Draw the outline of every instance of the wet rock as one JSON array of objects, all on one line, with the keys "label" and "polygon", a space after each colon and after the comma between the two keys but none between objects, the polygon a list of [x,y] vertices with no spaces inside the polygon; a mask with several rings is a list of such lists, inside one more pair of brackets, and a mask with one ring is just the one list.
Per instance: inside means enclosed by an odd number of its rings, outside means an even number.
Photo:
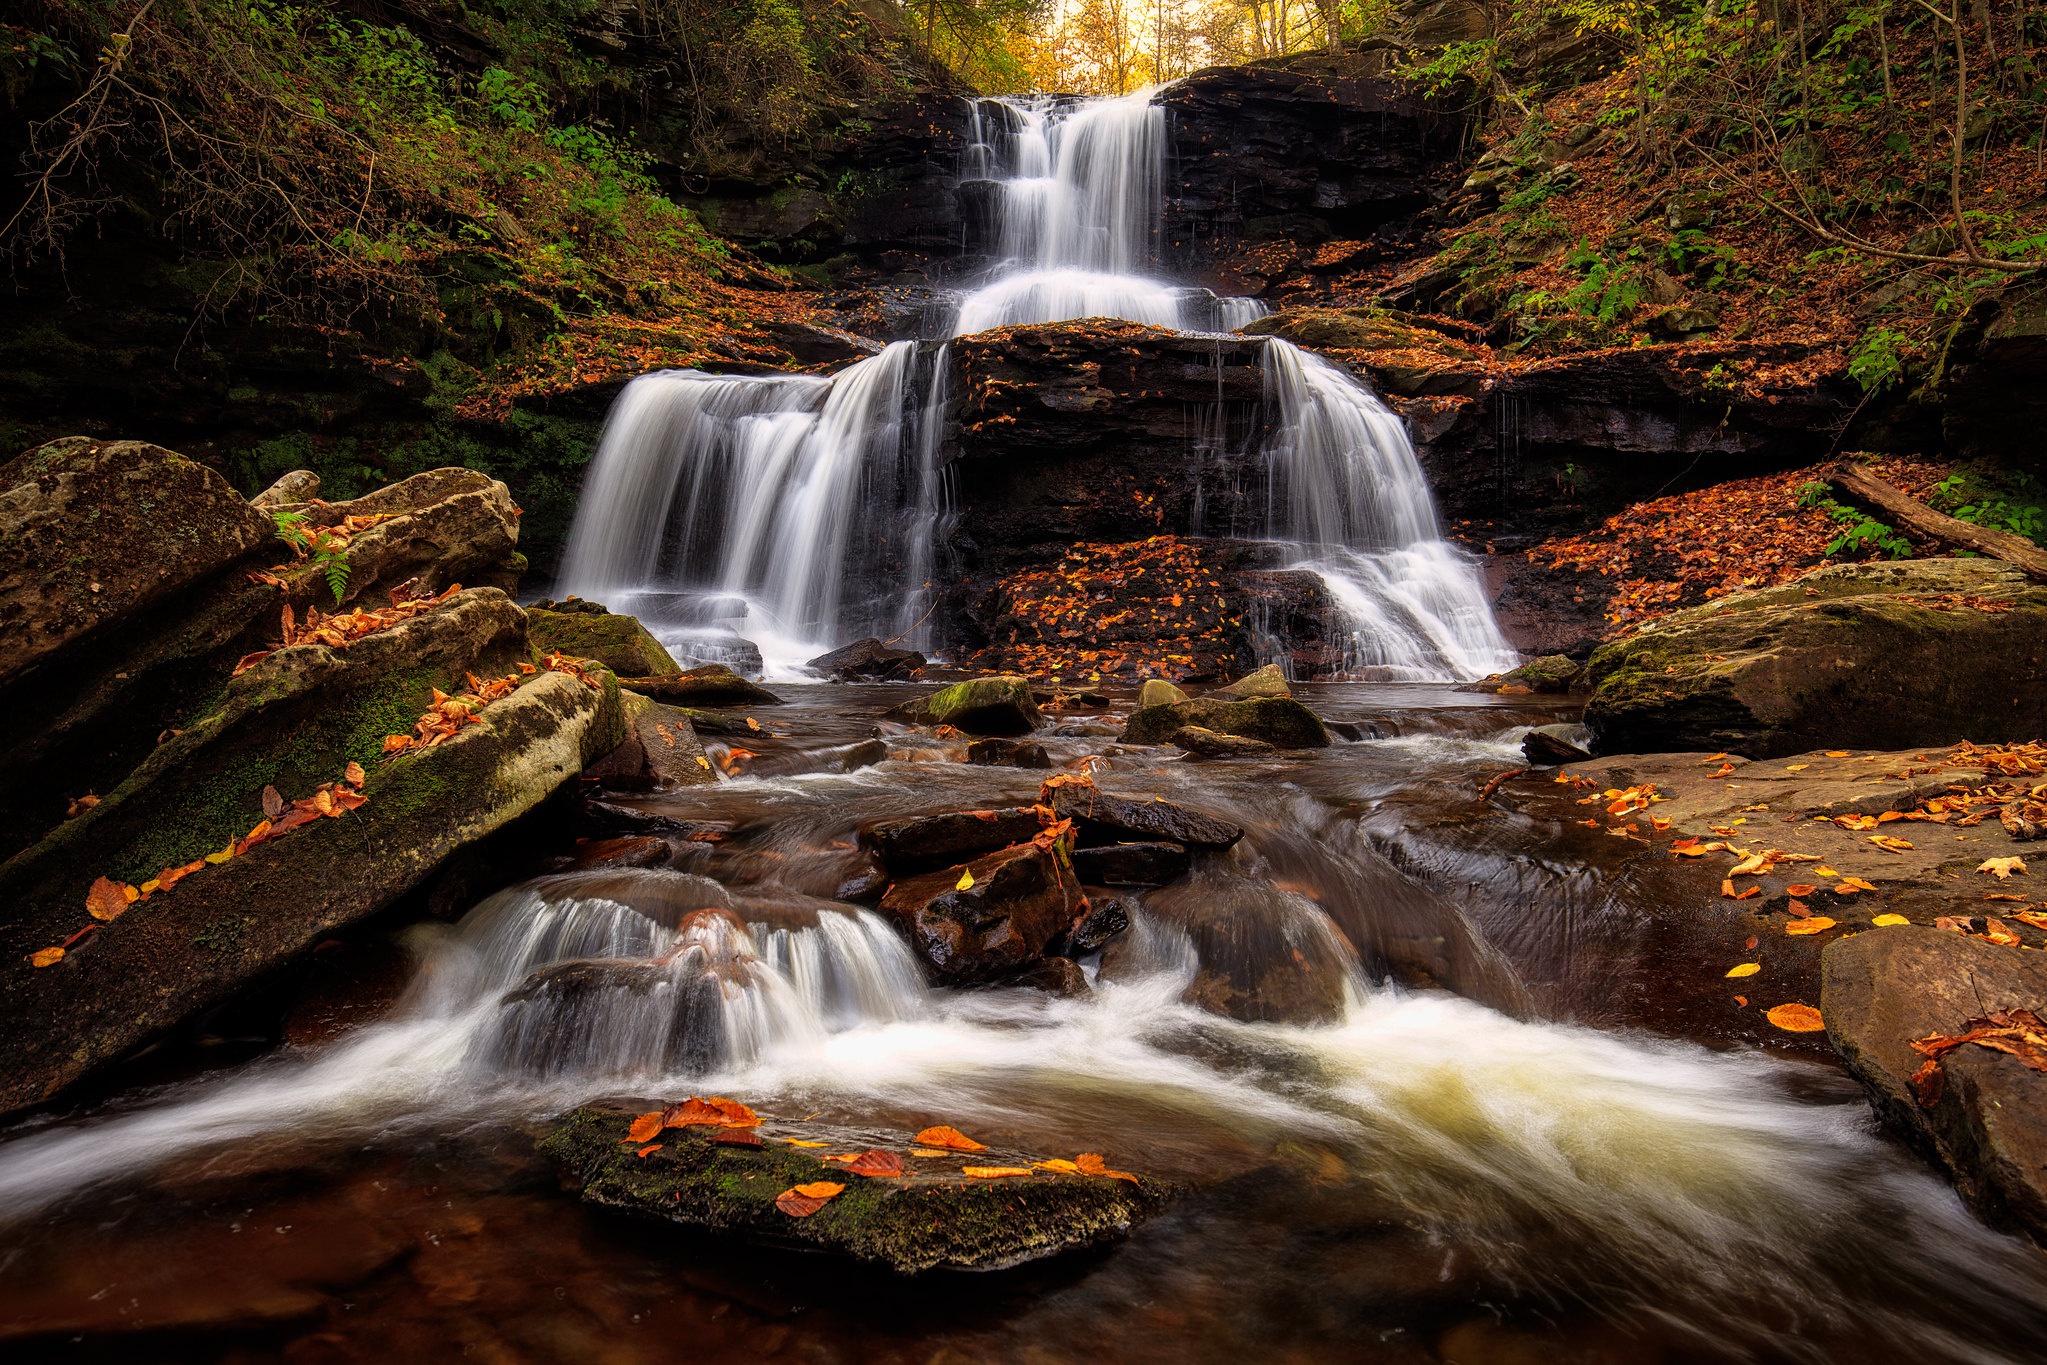
[{"label": "wet rock", "polygon": [[1151,678],[1145,680],[1139,694],[1139,709],[1177,704],[1188,700],[1188,695],[1172,683],[1163,679]]},{"label": "wet rock", "polygon": [[860,844],[871,852],[889,871],[901,875],[952,866],[972,856],[992,852],[1034,838],[1043,826],[1031,807],[955,812],[884,821],[862,826],[858,836]]},{"label": "wet rock", "polygon": [[600,661],[622,679],[681,674],[681,669],[660,643],[632,616],[605,611],[564,613],[535,607],[528,608],[529,634],[538,653],[557,653]]},{"label": "wet rock", "polygon": [[1204,697],[1168,706],[1141,709],[1132,714],[1121,737],[1125,743],[1164,743],[1184,727],[1195,726],[1225,734],[1263,741],[1278,748],[1327,747],[1330,741],[1326,729],[1311,710],[1291,698],[1262,698],[1240,701],[1226,701]]},{"label": "wet rock", "polygon": [[1092,845],[1126,841],[1143,843],[1172,842],[1192,848],[1219,849],[1230,847],[1243,837],[1243,827],[1162,799],[1139,801],[1109,795],[1090,786],[1061,786],[1053,792],[1052,808],[1063,819],[1073,819],[1082,834],[1083,842]]},{"label": "wet rock", "polygon": [[805,666],[833,680],[842,681],[862,680],[867,681],[900,680],[914,676],[928,661],[919,651],[892,648],[876,638],[870,637],[809,660]]},{"label": "wet rock", "polygon": [[670,675],[620,677],[621,686],[663,702],[690,707],[714,707],[781,704],[781,698],[755,683],[741,677],[724,664],[705,664]]},{"label": "wet rock", "polygon": [[272,785],[288,800],[304,798],[356,761],[365,770],[364,804],[336,819],[323,818],[200,870],[101,927],[53,968],[0,974],[0,1013],[15,1021],[0,1040],[0,1109],[33,1104],[167,1029],[202,1013],[336,929],[371,916],[423,882],[454,853],[534,809],[621,741],[623,725],[616,688],[545,670],[481,711],[453,740],[384,760],[381,739],[421,713],[436,686],[459,692],[464,673],[503,676],[527,653],[523,614],[502,592],[482,587],[341,650],[310,643],[279,650],[227,683],[218,698],[87,811],[0,867],[0,890],[12,912],[0,931],[0,947],[9,962],[72,936],[83,924],[86,891],[100,875],[140,887],[160,872],[226,848],[262,821],[261,790]]},{"label": "wet rock", "polygon": [[1112,886],[1157,886],[1172,881],[1185,873],[1191,863],[1187,850],[1179,844],[1158,842],[1154,843],[1124,843],[1077,849],[1073,854],[1074,870],[1084,883]]},{"label": "wet rock", "polygon": [[[824,1252],[910,1274],[940,1269],[990,1271],[1118,1240],[1164,1205],[1168,1191],[1155,1183],[1043,1172],[1024,1178],[977,1180],[959,1175],[959,1161],[922,1162],[911,1156],[908,1132],[765,1122],[760,1146],[732,1147],[709,1140],[707,1128],[667,1129],[657,1137],[661,1148],[642,1159],[623,1138],[635,1114],[663,1110],[668,1100],[650,1098],[629,1105],[586,1106],[559,1119],[541,1145],[585,1204],[770,1245]],[[903,1158],[905,1176],[857,1177],[777,1138],[824,1140],[831,1151],[887,1150]],[[845,1191],[809,1217],[792,1218],[775,1207],[778,1195],[796,1186],[819,1182],[845,1185]],[[997,1147],[975,1155],[989,1163],[1027,1167],[1045,1155]]]},{"label": "wet rock", "polygon": [[1064,937],[1048,948],[1048,952],[1077,959],[1101,950],[1129,927],[1129,908],[1122,900],[1100,887],[1088,887],[1089,909]]},{"label": "wet rock", "polygon": [[856,904],[877,904],[891,881],[886,871],[872,866],[859,870],[842,880],[834,891],[834,898],[840,901]]},{"label": "wet rock", "polygon": [[[634,790],[713,784],[719,779],[684,710],[660,704],[634,692],[620,693],[626,725],[625,743],[590,766],[585,775],[615,789]],[[631,621],[629,617],[602,618]]]},{"label": "wet rock", "polygon": [[1828,945],[1823,957],[1820,1007],[1829,1039],[1864,1086],[1883,1120],[1944,1166],[1965,1198],[1986,1216],[2047,1239],[2047,1081],[2009,1055],[1970,1045],[1944,1054],[1940,1097],[1930,1108],[1918,1104],[1908,1080],[1925,1059],[1909,1046],[1915,1039],[1960,1032],[1966,1021],[2003,1009],[2040,1009],[2047,1000],[2047,964],[2040,956],[1948,931],[1902,925],[1858,934]]},{"label": "wet rock", "polygon": [[1589,760],[1592,756],[1572,741],[1579,727],[1571,725],[1553,725],[1532,728],[1523,738],[1522,751],[1529,763],[1538,766],[1552,766]]},{"label": "wet rock", "polygon": [[1370,378],[1379,392],[1411,397],[1453,395],[1473,398],[1484,391],[1488,373],[1484,353],[1438,332],[1404,323],[1384,311],[1361,309],[1287,309],[1245,325],[1244,333],[1276,336],[1319,352],[1331,352]]},{"label": "wet rock", "polygon": [[1218,759],[1253,757],[1276,752],[1275,746],[1260,740],[1225,734],[1199,726],[1184,726],[1168,737],[1169,742],[1198,757]]},{"label": "wet rock", "polygon": [[1064,738],[1120,738],[1121,728],[1095,721],[1072,721],[1055,726],[1050,732],[1050,736]]},{"label": "wet rock", "polygon": [[[1157,924],[1186,935],[1200,965],[1183,998],[1208,1011],[1247,1022],[1280,1022],[1309,1025],[1332,1022],[1342,1016],[1355,955],[1325,914],[1297,894],[1253,883],[1223,882],[1195,878],[1146,894],[1145,913]],[[1136,963],[1127,960],[1138,945],[1127,937],[1116,941],[1103,959],[1103,974],[1114,980]]]},{"label": "wet rock", "polygon": [[1055,938],[1070,929],[1083,899],[1079,885],[1055,851],[1025,843],[974,860],[967,865],[897,881],[884,896],[879,908],[899,921],[939,982],[954,985],[998,980],[1038,960]]},{"label": "wet rock", "polygon": [[968,763],[982,766],[1005,766],[1029,769],[1048,769],[1053,766],[1049,755],[1042,744],[1032,741],[997,738],[986,738],[972,741],[968,747]]},{"label": "wet rock", "polygon": [[1500,684],[1525,687],[1536,693],[1550,694],[1567,693],[1574,689],[1585,669],[1578,662],[1565,655],[1546,655],[1524,664],[1500,676]]},{"label": "wet rock", "polygon": [[1015,675],[977,678],[952,685],[891,712],[891,716],[931,725],[948,725],[970,734],[1000,736],[1026,735],[1044,723],[1027,681]]},{"label": "wet rock", "polygon": [[1049,956],[1012,978],[1005,984],[1038,990],[1057,998],[1081,998],[1091,994],[1091,988],[1083,968],[1073,959],[1057,956]]},{"label": "wet rock", "polygon": [[887,761],[889,753],[886,743],[877,738],[856,743],[840,750],[837,755],[837,771],[851,772]]},{"label": "wet rock", "polygon": [[1267,664],[1227,685],[1212,690],[1206,696],[1234,700],[1247,700],[1257,698],[1291,698],[1291,689],[1284,674],[1276,664]]},{"label": "wet rock", "polygon": [[1587,668],[1593,691],[1584,715],[1598,751],[1725,750],[1760,759],[1831,747],[1893,748],[2033,738],[2047,728],[2047,585],[2030,583],[2018,569],[1988,559],[1931,559],[1827,566],[1777,588],[1738,593],[1652,622],[1636,635],[1601,647]]},{"label": "wet rock", "polygon": [[251,506],[215,471],[153,444],[71,437],[37,447],[0,466],[0,641],[0,681],[10,679],[87,637],[169,598],[264,549],[286,556],[269,516]]},{"label": "wet rock", "polygon": [[561,600],[540,599],[527,606],[529,613],[536,610],[566,614],[609,615],[609,608],[602,604],[572,595]]},{"label": "wet rock", "polygon": [[592,870],[630,868],[645,868],[665,866],[673,857],[673,846],[666,840],[658,837],[641,835],[579,840],[568,862],[568,870]]},{"label": "wet rock", "polygon": [[412,976],[413,961],[405,950],[384,937],[376,937],[354,942],[334,938],[316,946],[310,956],[305,982],[295,991],[295,999],[282,1025],[283,1040],[295,1047],[315,1047],[384,1016],[403,994]]}]

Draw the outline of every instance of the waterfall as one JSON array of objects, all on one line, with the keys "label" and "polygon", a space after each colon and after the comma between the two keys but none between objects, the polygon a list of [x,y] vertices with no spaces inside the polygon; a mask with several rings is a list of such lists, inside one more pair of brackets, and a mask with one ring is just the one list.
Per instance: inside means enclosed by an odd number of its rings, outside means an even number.
[{"label": "waterfall", "polygon": [[[867,634],[929,646],[933,579],[947,510],[939,458],[949,348],[901,342],[828,378],[719,376],[671,371],[636,379],[619,398],[595,453],[565,555],[560,589],[636,613],[685,661],[735,658],[752,641],[769,676],[799,673],[804,659]],[[1346,674],[1413,681],[1470,677],[1512,666],[1471,558],[1441,538],[1426,481],[1399,419],[1350,375],[1275,338],[1264,342],[1269,436],[1262,454],[1269,500],[1263,534],[1289,563],[1320,575],[1329,588]],[[979,286],[955,300],[948,335],[1102,315],[1188,332],[1229,332],[1264,314],[1263,303],[1175,283],[1157,271],[1156,251],[1168,143],[1164,110],[1143,92],[1114,99],[1011,98],[970,100],[970,140],[961,163],[961,199],[981,205],[994,258]]]}]

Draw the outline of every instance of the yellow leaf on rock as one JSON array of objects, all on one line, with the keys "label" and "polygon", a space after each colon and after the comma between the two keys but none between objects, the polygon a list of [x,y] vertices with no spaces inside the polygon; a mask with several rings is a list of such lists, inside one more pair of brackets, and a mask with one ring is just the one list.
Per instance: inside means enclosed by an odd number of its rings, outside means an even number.
[{"label": "yellow leaf on rock", "polygon": [[1828,866],[1823,864],[1815,869],[1815,875],[1828,879],[1837,878],[1842,874]]},{"label": "yellow leaf on rock", "polygon": [[951,1154],[941,1149],[913,1148],[911,1152],[912,1157],[925,1158],[945,1157]]},{"label": "yellow leaf on rock", "polygon": [[1761,969],[1758,963],[1749,962],[1738,964],[1725,974],[1727,978],[1738,978],[1750,976],[1758,973]]},{"label": "yellow leaf on rock", "polygon": [[789,1138],[781,1140],[792,1146],[804,1148],[813,1148],[828,1145],[825,1141],[817,1140],[810,1140]]},{"label": "yellow leaf on rock", "polygon": [[920,1131],[912,1140],[915,1146],[929,1148],[942,1148],[970,1152],[986,1150],[986,1145],[967,1137],[958,1130],[950,1126],[933,1126]]},{"label": "yellow leaf on rock", "polygon": [[1801,1033],[1823,1031],[1825,1026],[1820,1011],[1802,1004],[1791,1003],[1777,1006],[1767,1011],[1765,1016],[1772,1025],[1784,1031]]},{"label": "yellow leaf on rock", "polygon": [[1879,927],[1892,927],[1902,925],[1907,925],[1911,922],[1907,917],[1893,913],[1884,913],[1873,918],[1872,924]]},{"label": "yellow leaf on rock", "polygon": [[1980,873],[1992,873],[2000,880],[2007,880],[2012,873],[2027,874],[2027,866],[2021,857],[1988,858],[1975,869]]},{"label": "yellow leaf on rock", "polygon": [[968,1166],[962,1168],[962,1173],[970,1178],[981,1179],[992,1179],[1029,1176],[1032,1168],[1008,1166]]},{"label": "yellow leaf on rock", "polygon": [[963,869],[962,873],[955,886],[956,890],[963,891],[974,887],[975,881],[970,869]]},{"label": "yellow leaf on rock", "polygon": [[1785,771],[1790,772],[1798,772],[1806,770],[1811,765],[1807,764],[1796,764],[1787,766]]},{"label": "yellow leaf on rock", "polygon": [[1076,1163],[1064,1159],[1052,1158],[1034,1163],[1034,1169],[1042,1169],[1067,1174],[1078,1174],[1080,1169]]},{"label": "yellow leaf on rock", "polygon": [[91,917],[102,922],[109,922],[121,915],[128,907],[130,898],[124,885],[103,876],[95,880],[88,892],[86,899],[86,908]]},{"label": "yellow leaf on rock", "polygon": [[1826,916],[1813,916],[1803,919],[1792,920],[1785,925],[1786,935],[1799,936],[1818,934],[1835,926],[1836,921]]},{"label": "yellow leaf on rock", "polygon": [[1850,751],[1824,751],[1826,756],[1832,758],[1841,758],[1850,756]]}]

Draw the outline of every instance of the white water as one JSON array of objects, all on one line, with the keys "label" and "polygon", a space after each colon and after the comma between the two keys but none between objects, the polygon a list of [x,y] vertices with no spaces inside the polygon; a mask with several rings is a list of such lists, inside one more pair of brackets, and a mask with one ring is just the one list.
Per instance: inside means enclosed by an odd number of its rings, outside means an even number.
[{"label": "white water", "polygon": [[[826,379],[660,373],[636,380],[619,399],[594,457],[566,552],[560,590],[639,614],[682,657],[726,660],[739,639],[757,644],[769,677],[801,676],[803,660],[865,634],[925,645],[945,506],[939,456],[947,350],[899,343]],[[1282,557],[1328,581],[1348,674],[1396,680],[1453,680],[1512,667],[1471,558],[1441,539],[1427,484],[1400,421],[1353,377],[1275,338],[1264,344],[1272,433],[1266,452],[1272,500],[1262,534],[1286,547]],[[1265,313],[1261,303],[1176,284],[1154,270],[1166,145],[1164,111],[1146,93],[1089,102],[1040,98],[974,101],[962,180],[985,182],[997,257],[983,284],[957,301],[949,335],[1101,315],[1187,331],[1233,330]]]}]

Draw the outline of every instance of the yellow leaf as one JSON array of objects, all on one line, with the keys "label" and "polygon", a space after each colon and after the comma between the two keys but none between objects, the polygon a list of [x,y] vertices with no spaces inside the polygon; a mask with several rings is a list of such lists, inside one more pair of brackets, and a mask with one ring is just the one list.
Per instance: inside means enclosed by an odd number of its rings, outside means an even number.
[{"label": "yellow leaf", "polygon": [[1836,921],[1826,916],[1812,916],[1804,919],[1795,919],[1788,922],[1785,927],[1786,935],[1801,936],[1818,934],[1835,926]]},{"label": "yellow leaf", "polygon": [[1893,913],[1884,913],[1873,918],[1872,924],[1879,927],[1890,927],[1910,924],[1908,917]]},{"label": "yellow leaf", "polygon": [[1798,772],[1806,770],[1811,765],[1807,764],[1796,764],[1787,766],[1785,771],[1790,772]]},{"label": "yellow leaf", "polygon": [[1880,835],[1869,836],[1869,841],[1888,851],[1900,852],[1913,850],[1915,846],[1908,841],[1890,836]]},{"label": "yellow leaf", "polygon": [[65,948],[53,946],[37,951],[27,958],[36,969],[51,966],[62,960],[65,955]]},{"label": "yellow leaf", "polygon": [[946,1151],[937,1149],[919,1148],[912,1148],[911,1153],[912,1157],[924,1158],[945,1157],[951,1154]]},{"label": "yellow leaf", "polygon": [[1825,756],[1832,758],[1841,758],[1850,756],[1850,751],[1825,751]]},{"label": "yellow leaf", "polygon": [[1042,1169],[1067,1174],[1077,1174],[1081,1171],[1076,1163],[1063,1159],[1053,1158],[1034,1163],[1033,1169]]},{"label": "yellow leaf", "polygon": [[1750,976],[1758,973],[1761,969],[1758,963],[1749,962],[1739,964],[1729,970],[1724,976],[1731,978],[1738,978]]},{"label": "yellow leaf", "polygon": [[86,909],[93,919],[103,922],[110,922],[126,911],[130,900],[126,886],[103,876],[95,880],[88,892],[86,899]]},{"label": "yellow leaf", "polygon": [[1841,876],[1839,872],[1823,864],[1815,870],[1815,875],[1822,878],[1829,879],[1837,878]]},{"label": "yellow leaf", "polygon": [[970,1178],[987,1179],[1027,1176],[1031,1175],[1031,1168],[1008,1166],[970,1166],[962,1168],[962,1173]]},{"label": "yellow leaf", "polygon": [[2012,873],[2027,874],[2027,866],[2021,857],[1988,858],[1975,869],[1980,873],[1992,873],[2000,880],[2007,880]]},{"label": "yellow leaf", "polygon": [[1790,1032],[1816,1032],[1824,1030],[1824,1021],[1819,1011],[1806,1005],[1793,1003],[1780,1005],[1767,1011],[1765,1017],[1777,1028]]},{"label": "yellow leaf", "polygon": [[820,1147],[828,1145],[825,1141],[815,1140],[793,1139],[781,1139],[794,1147],[811,1148]]},{"label": "yellow leaf", "polygon": [[970,869],[964,869],[956,884],[955,890],[963,891],[974,887],[975,881]]}]

